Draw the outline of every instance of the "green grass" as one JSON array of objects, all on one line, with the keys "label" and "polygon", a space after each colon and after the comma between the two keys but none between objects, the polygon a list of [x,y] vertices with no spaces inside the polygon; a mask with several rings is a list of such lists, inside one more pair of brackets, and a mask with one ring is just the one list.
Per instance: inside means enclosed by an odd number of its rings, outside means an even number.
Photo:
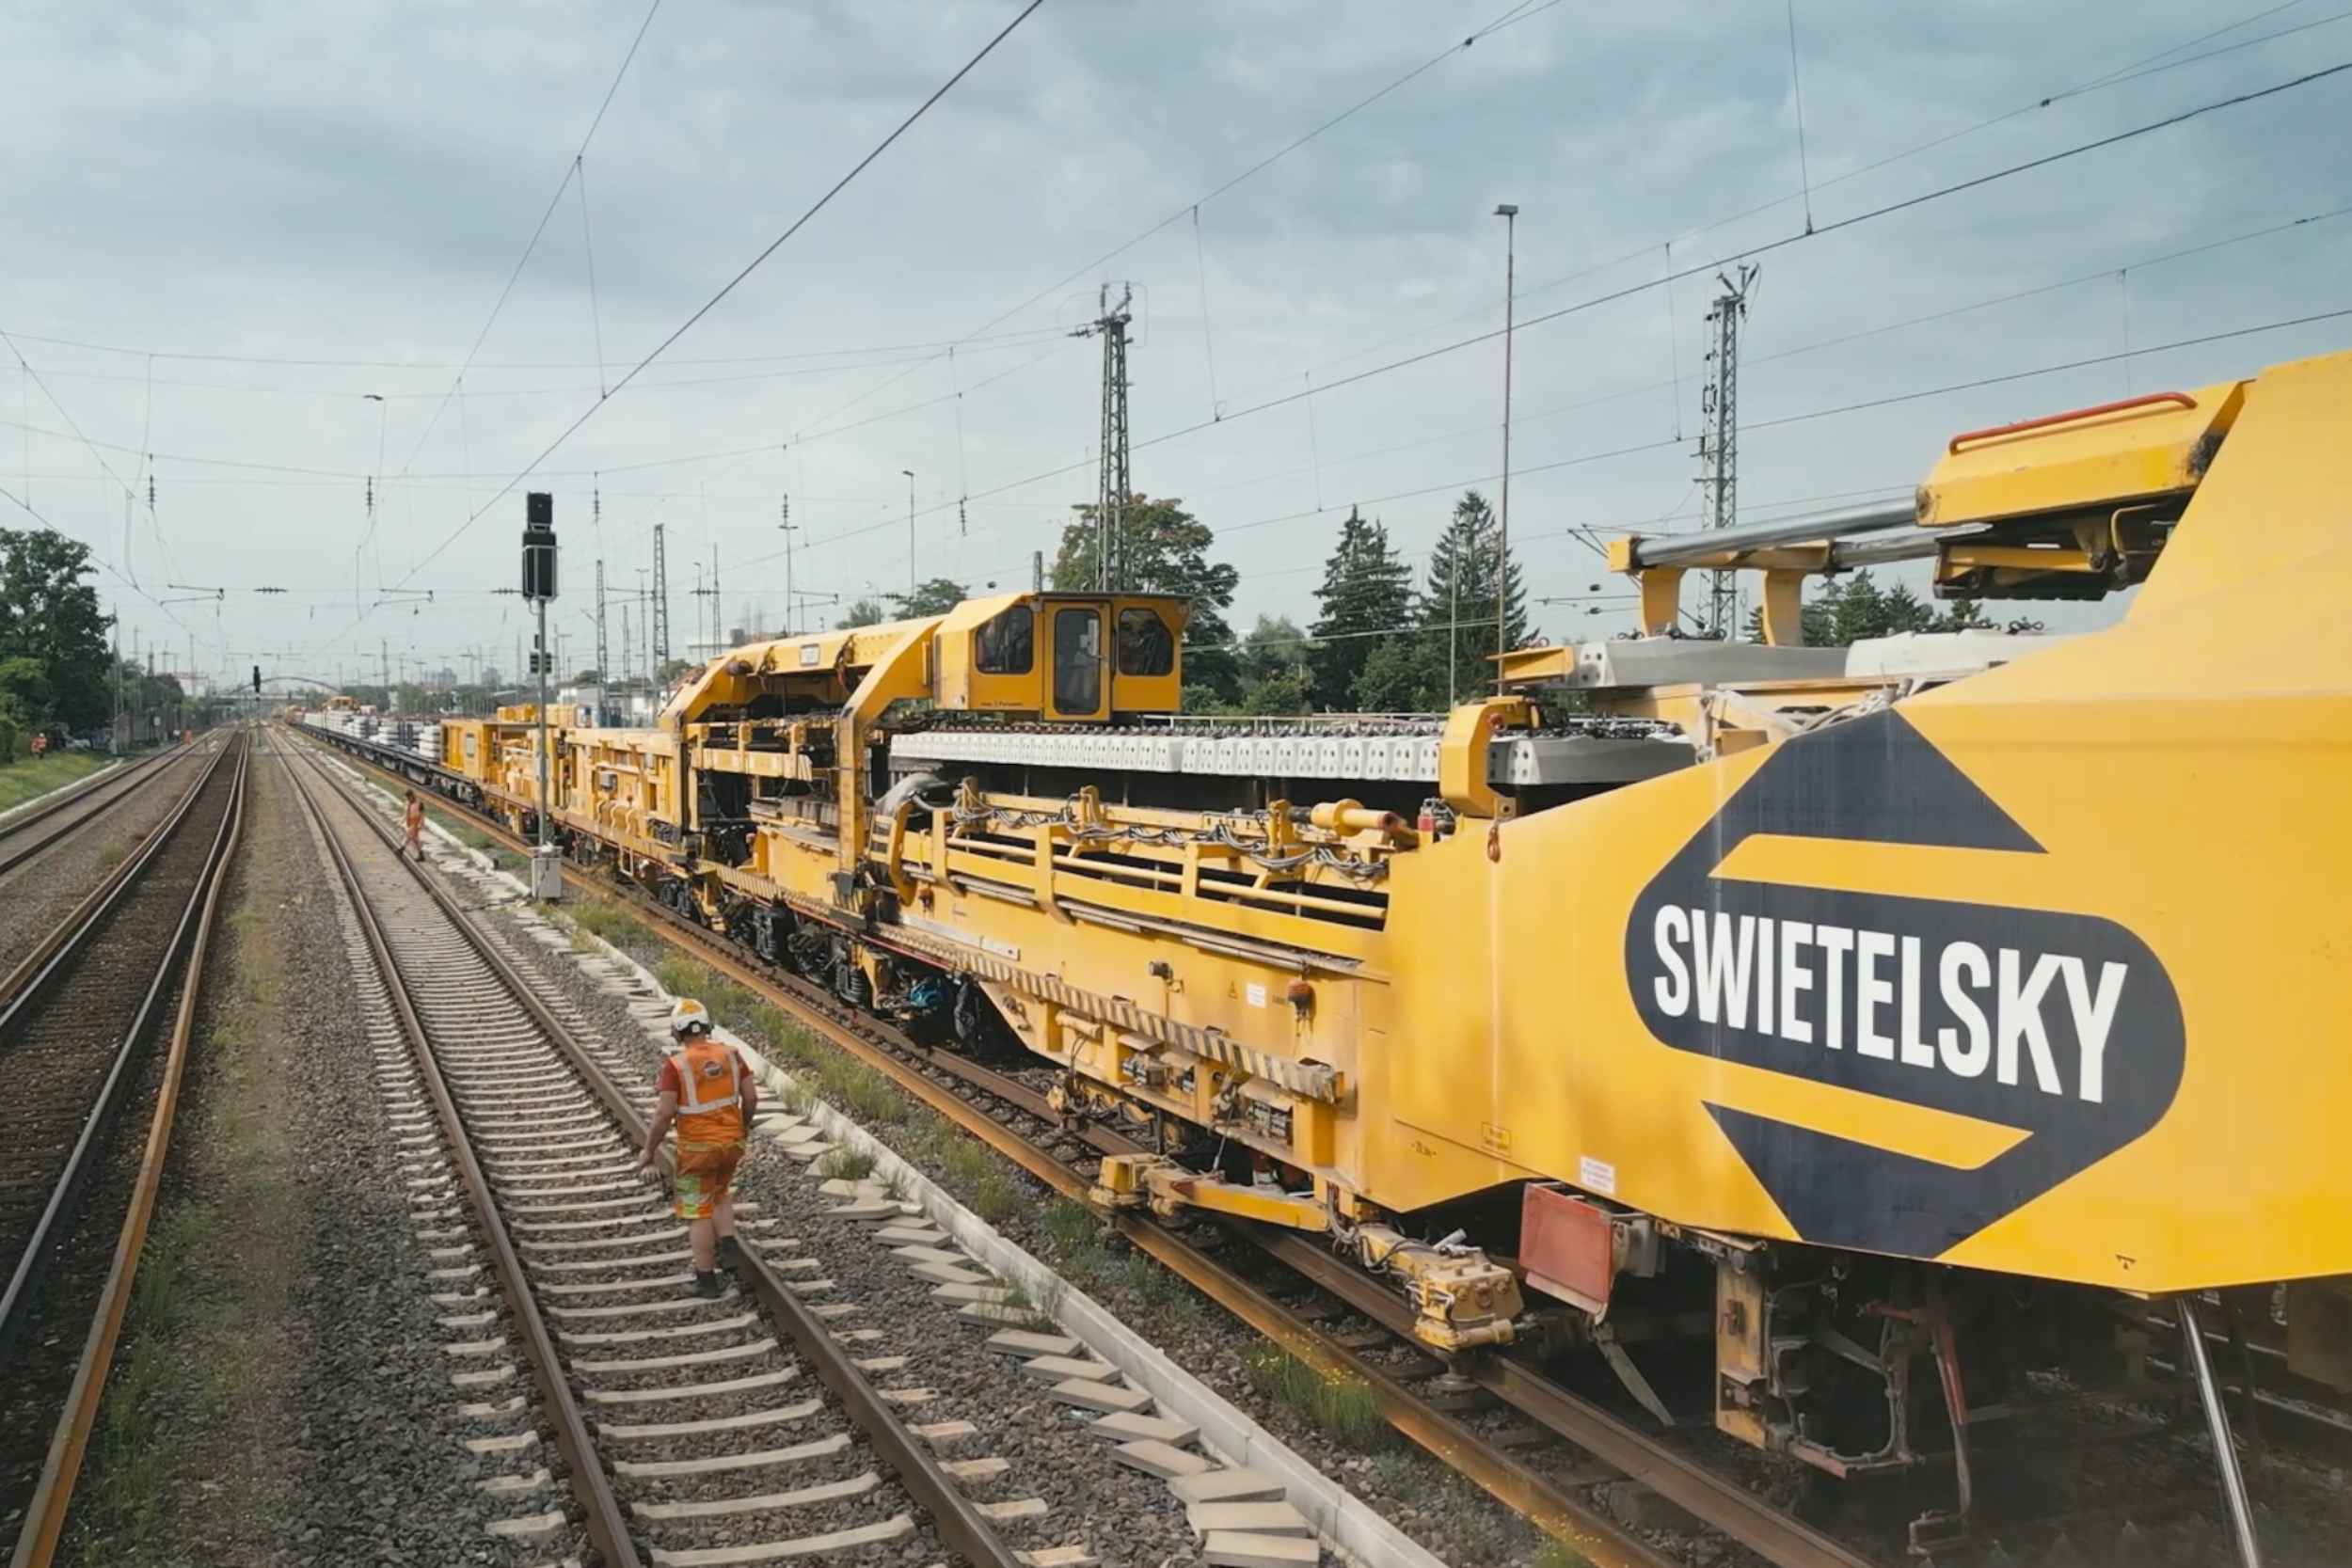
[{"label": "green grass", "polygon": [[819,1157],[815,1166],[816,1173],[823,1178],[854,1180],[862,1180],[871,1176],[876,1166],[875,1156],[869,1152],[839,1147]]},{"label": "green grass", "polygon": [[614,945],[626,948],[649,946],[653,941],[651,931],[612,899],[590,897],[580,901],[571,907],[571,917],[580,927]]},{"label": "green grass", "polygon": [[1556,1540],[1549,1540],[1544,1543],[1532,1563],[1532,1568],[1591,1568],[1590,1560],[1564,1543]]},{"label": "green grass", "polygon": [[1327,1434],[1359,1449],[1385,1447],[1390,1432],[1374,1389],[1362,1380],[1348,1376],[1328,1377],[1271,1342],[1262,1341],[1242,1351],[1245,1370],[1260,1391],[1284,1403]]},{"label": "green grass", "polygon": [[0,766],[0,811],[5,811],[34,798],[60,788],[92,773],[108,759],[97,753],[64,752],[35,759],[24,756],[12,763]]},{"label": "green grass", "polygon": [[909,1109],[906,1101],[892,1083],[878,1070],[845,1055],[833,1054],[817,1067],[818,1086],[827,1097],[861,1121],[897,1123],[903,1121]]},{"label": "green grass", "polygon": [[1005,1223],[1022,1211],[1026,1197],[1018,1182],[999,1171],[992,1170],[979,1180],[967,1203],[974,1213],[992,1226]]}]

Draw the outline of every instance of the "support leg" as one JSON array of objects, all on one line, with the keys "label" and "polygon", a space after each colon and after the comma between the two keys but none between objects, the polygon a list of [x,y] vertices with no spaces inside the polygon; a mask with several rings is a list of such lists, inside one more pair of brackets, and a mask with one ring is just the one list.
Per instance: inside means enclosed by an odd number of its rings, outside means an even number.
[{"label": "support leg", "polygon": [[2245,1481],[2231,1432],[2226,1407],[2214,1371],[2193,1298],[2185,1294],[2174,1298],[2177,1328],[2184,1357],[2193,1377],[2213,1442],[2221,1484],[2235,1544],[2237,1568],[2262,1568],[2262,1560]]}]

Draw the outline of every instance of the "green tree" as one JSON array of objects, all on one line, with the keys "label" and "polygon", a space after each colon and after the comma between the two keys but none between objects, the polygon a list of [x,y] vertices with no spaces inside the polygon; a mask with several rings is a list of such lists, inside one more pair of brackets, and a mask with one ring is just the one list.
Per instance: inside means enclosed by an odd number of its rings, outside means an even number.
[{"label": "green tree", "polygon": [[1295,716],[1307,712],[1310,705],[1305,684],[1295,674],[1281,674],[1264,680],[1248,683],[1244,689],[1239,711],[1246,715],[1263,717]]},{"label": "green tree", "polygon": [[1251,715],[1295,715],[1310,711],[1308,689],[1312,645],[1289,618],[1261,614],[1235,652],[1241,686],[1239,711]]},{"label": "green tree", "polygon": [[920,582],[911,593],[888,594],[896,610],[896,618],[912,619],[944,614],[959,606],[966,596],[962,585],[953,579],[935,578]]},{"label": "green tree", "polygon": [[1299,680],[1301,668],[1311,657],[1312,645],[1289,617],[1259,614],[1250,631],[1242,638],[1236,649],[1237,669],[1245,684],[1282,678]]},{"label": "green tree", "polygon": [[835,624],[835,628],[844,630],[882,624],[889,618],[882,604],[873,597],[860,597],[848,606],[842,616]]},{"label": "green tree", "polygon": [[26,531],[0,530],[0,662],[23,657],[40,664],[45,688],[44,710],[24,716],[32,724],[88,730],[104,724],[113,713],[106,635],[112,620],[102,612],[95,588],[85,579],[93,574],[87,546],[49,529]]},{"label": "green tree", "polygon": [[[1136,494],[1122,513],[1121,546],[1126,591],[1181,595],[1192,601],[1191,618],[1184,633],[1184,670],[1187,710],[1199,703],[1230,705],[1238,699],[1241,684],[1232,631],[1221,613],[1231,608],[1240,575],[1232,565],[1209,560],[1214,531],[1185,512],[1176,499],[1150,499]],[[1049,579],[1057,590],[1082,591],[1095,587],[1099,545],[1094,505],[1074,507],[1075,518],[1066,526]]]},{"label": "green tree", "polygon": [[[1448,702],[1491,688],[1495,667],[1490,660],[1496,650],[1495,609],[1497,598],[1500,531],[1492,508],[1480,493],[1471,489],[1456,503],[1451,520],[1432,554],[1421,608],[1422,626],[1436,636],[1440,659],[1451,647]],[[1516,559],[1501,563],[1506,584],[1504,646],[1518,647],[1529,639],[1524,587]]]},{"label": "green tree", "polygon": [[1447,708],[1447,671],[1444,634],[1408,630],[1372,640],[1373,647],[1349,693],[1355,711],[1370,713],[1428,713]]},{"label": "green tree", "polygon": [[1375,636],[1406,627],[1412,620],[1413,597],[1410,569],[1392,547],[1384,527],[1376,520],[1367,521],[1352,507],[1316,594],[1320,613],[1311,628],[1320,643],[1310,654],[1315,694],[1327,707],[1345,707],[1354,701],[1358,680],[1374,655]]},{"label": "green tree", "polygon": [[[1854,641],[1908,632],[1941,632],[1991,627],[1976,600],[1956,599],[1941,612],[1902,583],[1882,588],[1866,568],[1843,577],[1825,580],[1819,594],[1803,605],[1801,612],[1804,641],[1808,646],[1846,646]],[[1761,611],[1750,611],[1747,632],[1751,639],[1761,640]]]}]

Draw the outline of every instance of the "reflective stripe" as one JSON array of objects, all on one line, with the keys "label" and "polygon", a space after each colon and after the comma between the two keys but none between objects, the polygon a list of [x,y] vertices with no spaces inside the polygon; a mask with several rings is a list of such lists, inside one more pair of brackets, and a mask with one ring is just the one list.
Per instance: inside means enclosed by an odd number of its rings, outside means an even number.
[{"label": "reflective stripe", "polygon": [[[732,1142],[743,1135],[739,1078],[742,1066],[732,1049],[704,1037],[691,1039],[675,1053],[679,1085],[677,1111],[680,1142],[699,1141]],[[724,1092],[709,1093],[717,1088],[723,1073]]]}]

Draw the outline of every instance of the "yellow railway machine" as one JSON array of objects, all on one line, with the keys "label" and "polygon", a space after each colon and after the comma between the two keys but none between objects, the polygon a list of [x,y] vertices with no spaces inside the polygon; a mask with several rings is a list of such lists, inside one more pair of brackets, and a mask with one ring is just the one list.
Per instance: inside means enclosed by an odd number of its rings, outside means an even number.
[{"label": "yellow railway machine", "polygon": [[[756,644],[717,658],[676,691],[651,730],[555,729],[560,817],[570,849],[939,1044],[1019,1053],[1054,1074],[1066,1115],[1115,1118],[1160,1152],[1104,1163],[1102,1202],[1211,1210],[1312,1233],[1402,1286],[1434,1346],[1601,1342],[1629,1390],[1663,1414],[1686,1365],[1723,1431],[1841,1476],[1907,1468],[1958,1451],[1969,1434],[2043,1368],[2122,1370],[2135,1341],[2119,1303],[2218,1290],[2306,1375],[2352,1386],[2352,1191],[2341,1151],[2352,1085],[2342,1067],[2352,917],[2329,890],[2352,877],[2352,355],[1955,438],[1904,508],[1616,546],[1653,636],[1508,655],[1497,695],[1422,721],[1337,716],[1239,722],[1179,717],[1183,602],[1146,594],[1021,594],[968,602],[946,615]],[[1796,594],[1805,576],[1905,556],[1931,558],[1939,591],[1984,597],[2135,595],[2114,625],[2069,638],[1978,631],[1804,648]],[[518,823],[534,806],[534,728],[517,711],[443,728],[444,770]],[[1766,644],[1674,637],[1680,575],[1720,566],[1763,573]]]}]

